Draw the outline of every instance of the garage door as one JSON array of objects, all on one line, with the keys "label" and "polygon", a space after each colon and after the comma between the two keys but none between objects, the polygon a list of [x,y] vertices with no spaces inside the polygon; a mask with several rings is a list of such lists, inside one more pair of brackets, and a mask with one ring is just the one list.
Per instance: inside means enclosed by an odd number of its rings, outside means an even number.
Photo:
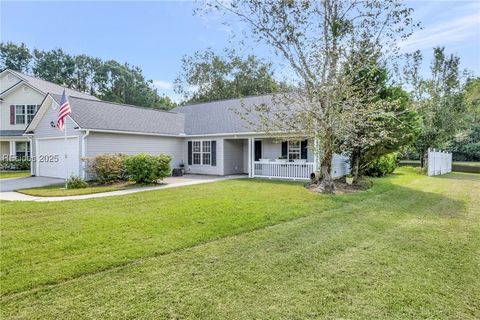
[{"label": "garage door", "polygon": [[[39,171],[37,175],[39,176],[63,178],[67,177],[67,169],[68,171],[68,176],[75,175],[79,175],[79,143],[78,138],[68,138],[66,144],[64,138],[56,138],[54,139],[41,139],[37,140],[38,151],[37,158]],[[65,158],[65,153],[68,156]]]}]

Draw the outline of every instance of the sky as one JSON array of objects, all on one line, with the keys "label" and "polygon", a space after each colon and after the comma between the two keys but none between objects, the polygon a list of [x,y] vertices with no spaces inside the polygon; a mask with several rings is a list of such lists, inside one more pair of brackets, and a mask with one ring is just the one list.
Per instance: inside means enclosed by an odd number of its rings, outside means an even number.
[{"label": "sky", "polygon": [[[173,93],[173,82],[180,72],[182,56],[210,48],[218,52],[235,44],[230,38],[241,34],[242,26],[238,23],[233,23],[234,27],[228,27],[223,24],[225,17],[217,15],[202,16],[192,14],[199,2],[189,1],[150,1],[142,2],[120,1],[50,1],[8,1],[0,0],[0,40],[6,42],[25,43],[28,47],[46,50],[60,48],[71,54],[84,54],[105,59],[112,59],[141,67],[147,79],[152,79],[159,92],[169,95],[178,101],[180,97]],[[414,8],[413,18],[421,22],[423,29],[418,31],[409,39],[400,45],[402,52],[423,51],[426,60],[431,59],[433,46],[445,46],[447,53],[457,54],[461,59],[461,66],[480,76],[480,1],[444,1],[406,1],[407,5]],[[253,54],[267,59],[271,58],[271,51],[265,46],[248,43],[239,50],[244,54]]]}]

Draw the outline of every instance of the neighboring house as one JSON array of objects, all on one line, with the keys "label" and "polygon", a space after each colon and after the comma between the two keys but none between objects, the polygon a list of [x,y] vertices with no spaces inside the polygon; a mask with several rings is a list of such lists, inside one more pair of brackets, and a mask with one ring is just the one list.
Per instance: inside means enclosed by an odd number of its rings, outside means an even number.
[{"label": "neighboring house", "polygon": [[[183,164],[187,173],[220,175],[247,174],[251,177],[264,177],[294,179],[309,179],[311,173],[315,171],[318,163],[307,139],[303,138],[296,141],[282,141],[266,134],[249,129],[237,113],[243,105],[271,103],[271,95],[219,101],[178,107],[169,112],[70,96],[69,100],[72,111],[66,122],[67,136],[66,142],[62,132],[54,128],[61,95],[49,94],[42,103],[39,110],[24,133],[33,140],[32,155],[34,159],[32,170],[34,174],[39,176],[62,177],[78,175],[88,178],[83,159],[102,154],[136,154],[142,152],[153,154],[169,154],[172,158],[172,166],[176,168]],[[348,165],[346,157],[335,155],[332,165],[332,175],[339,177],[347,173]]]},{"label": "neighboring house", "polygon": [[32,120],[39,106],[44,99],[47,93],[52,93],[61,94],[65,88],[67,95],[92,99],[96,99],[95,97],[60,86],[53,83],[30,76],[22,74],[16,71],[6,69],[0,73],[0,155],[1,159],[30,156],[31,151],[30,140],[23,133],[27,126]]}]

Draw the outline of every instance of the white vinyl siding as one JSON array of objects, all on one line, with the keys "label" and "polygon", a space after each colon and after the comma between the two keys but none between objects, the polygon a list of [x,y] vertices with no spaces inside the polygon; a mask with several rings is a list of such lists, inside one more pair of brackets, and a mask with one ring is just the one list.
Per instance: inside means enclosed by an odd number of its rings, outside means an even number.
[{"label": "white vinyl siding", "polygon": [[147,153],[153,155],[165,154],[171,156],[172,160],[171,164],[172,168],[178,168],[180,164],[183,164],[183,152],[184,140],[181,138],[155,136],[128,134],[106,133],[90,132],[86,139],[86,157],[93,157],[102,154],[127,154],[131,155],[141,153]]},{"label": "white vinyl siding", "polygon": [[[224,139],[224,175],[246,173],[248,173],[248,139]],[[244,164],[246,160],[246,165]]]}]

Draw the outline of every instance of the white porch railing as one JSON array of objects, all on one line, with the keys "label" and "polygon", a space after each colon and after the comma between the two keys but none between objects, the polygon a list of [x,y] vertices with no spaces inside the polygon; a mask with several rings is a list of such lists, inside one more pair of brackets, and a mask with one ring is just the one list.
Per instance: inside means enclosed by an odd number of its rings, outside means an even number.
[{"label": "white porch railing", "polygon": [[292,179],[296,180],[297,179],[301,180],[306,179],[310,179],[310,175],[315,171],[315,167],[313,162],[301,163],[295,163],[291,162],[283,163],[269,162],[265,162],[253,161],[254,166],[253,175],[255,177],[271,178]]}]

